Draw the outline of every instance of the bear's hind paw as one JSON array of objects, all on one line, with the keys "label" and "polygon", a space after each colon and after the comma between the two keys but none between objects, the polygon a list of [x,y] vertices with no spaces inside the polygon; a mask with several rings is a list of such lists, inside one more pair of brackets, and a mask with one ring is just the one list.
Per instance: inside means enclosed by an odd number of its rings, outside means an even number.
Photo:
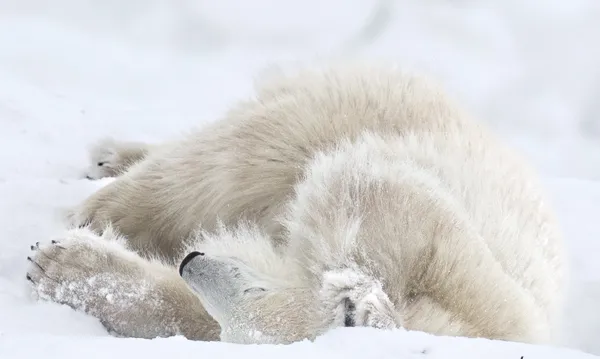
[{"label": "bear's hind paw", "polygon": [[95,144],[91,147],[89,152],[90,162],[90,166],[88,170],[85,174],[86,179],[96,180],[108,177],[116,177],[120,171],[120,161],[117,144],[113,139],[105,139]]}]

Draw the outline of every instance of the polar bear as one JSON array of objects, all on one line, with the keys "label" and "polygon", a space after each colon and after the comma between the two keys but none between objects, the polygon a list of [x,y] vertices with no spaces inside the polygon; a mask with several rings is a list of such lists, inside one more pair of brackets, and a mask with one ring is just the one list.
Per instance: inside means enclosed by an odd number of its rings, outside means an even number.
[{"label": "polar bear", "polygon": [[180,335],[197,340],[219,340],[241,343],[288,343],[317,336],[336,326],[371,326],[384,329],[402,328],[442,335],[477,337],[535,343],[550,343],[561,305],[566,267],[560,231],[533,169],[450,100],[439,87],[423,77],[397,69],[361,65],[302,70],[295,74],[270,77],[257,88],[257,97],[237,104],[220,120],[169,143],[153,145],[106,141],[93,150],[91,178],[119,176],[76,207],[70,218],[73,227],[48,244],[35,243],[27,276],[40,298],[65,304],[95,316],[116,335],[147,338]]}]

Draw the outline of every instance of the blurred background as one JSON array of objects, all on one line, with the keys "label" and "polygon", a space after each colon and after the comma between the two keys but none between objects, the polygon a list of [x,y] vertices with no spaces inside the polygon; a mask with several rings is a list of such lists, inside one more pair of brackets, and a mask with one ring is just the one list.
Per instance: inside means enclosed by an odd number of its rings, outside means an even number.
[{"label": "blurred background", "polygon": [[130,140],[161,141],[219,118],[233,101],[252,95],[253,79],[266,69],[347,59],[392,63],[434,76],[470,111],[528,156],[546,178],[577,180],[551,186],[563,220],[571,233],[575,275],[585,292],[571,307],[569,342],[572,346],[600,353],[600,267],[596,223],[600,191],[593,181],[600,180],[600,0],[168,0],[0,0],[0,145],[0,209],[10,214],[0,217],[0,303],[8,310],[0,311],[0,332],[74,333],[88,326],[81,319],[70,319],[57,328],[66,312],[49,308],[24,307],[21,289],[25,247],[59,227],[48,219],[57,205],[72,205],[92,191],[92,186],[79,181],[87,163],[86,146],[105,135]]},{"label": "blurred background", "polygon": [[20,116],[44,118],[44,126],[54,127],[52,112],[46,109],[38,113],[22,104],[32,101],[27,86],[35,87],[40,100],[50,101],[53,96],[61,99],[52,109],[60,113],[72,133],[82,126],[101,126],[103,134],[123,131],[122,126],[135,126],[134,136],[164,137],[164,126],[150,120],[173,121],[168,131],[176,132],[202,120],[214,120],[234,98],[250,94],[252,77],[264,67],[335,58],[366,58],[379,61],[390,61],[434,75],[472,111],[529,154],[543,171],[552,175],[600,179],[600,2],[591,0],[293,0],[4,0],[0,4],[0,96],[0,118],[6,121],[15,117],[14,112],[31,112]]}]

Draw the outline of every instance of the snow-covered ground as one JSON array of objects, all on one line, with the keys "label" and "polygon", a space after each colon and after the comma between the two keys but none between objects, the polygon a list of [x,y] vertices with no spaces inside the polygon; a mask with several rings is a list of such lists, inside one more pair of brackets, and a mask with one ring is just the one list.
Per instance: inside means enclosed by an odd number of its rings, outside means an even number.
[{"label": "snow-covered ground", "polygon": [[[0,5],[0,275],[0,359],[127,357],[138,355],[151,358],[197,355],[212,357],[365,358],[521,358],[586,358],[582,351],[600,355],[600,262],[594,258],[600,254],[600,68],[600,3],[596,0],[295,0],[53,0],[1,0]],[[85,148],[95,140],[108,135],[125,139],[159,141],[176,136],[179,132],[217,119],[232,101],[250,94],[253,76],[270,64],[292,64],[330,58],[360,58],[398,63],[436,75],[459,100],[532,159],[544,177],[563,224],[572,263],[572,287],[562,332],[564,349],[458,338],[441,338],[414,332],[384,332],[367,329],[340,329],[323,336],[314,343],[303,342],[288,346],[239,346],[220,343],[202,343],[173,338],[148,341],[110,337],[95,319],[55,304],[34,302],[24,277],[29,244],[48,239],[61,230],[60,211],[75,204],[103,184],[80,178],[87,164]]]}]

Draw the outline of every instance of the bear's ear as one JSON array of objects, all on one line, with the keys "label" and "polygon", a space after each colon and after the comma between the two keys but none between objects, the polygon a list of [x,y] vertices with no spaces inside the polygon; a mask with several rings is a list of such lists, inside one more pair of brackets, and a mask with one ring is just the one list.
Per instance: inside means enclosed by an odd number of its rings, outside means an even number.
[{"label": "bear's ear", "polygon": [[245,290],[244,289],[244,294],[254,294],[261,293],[266,291],[266,289],[261,287],[252,287]]}]

